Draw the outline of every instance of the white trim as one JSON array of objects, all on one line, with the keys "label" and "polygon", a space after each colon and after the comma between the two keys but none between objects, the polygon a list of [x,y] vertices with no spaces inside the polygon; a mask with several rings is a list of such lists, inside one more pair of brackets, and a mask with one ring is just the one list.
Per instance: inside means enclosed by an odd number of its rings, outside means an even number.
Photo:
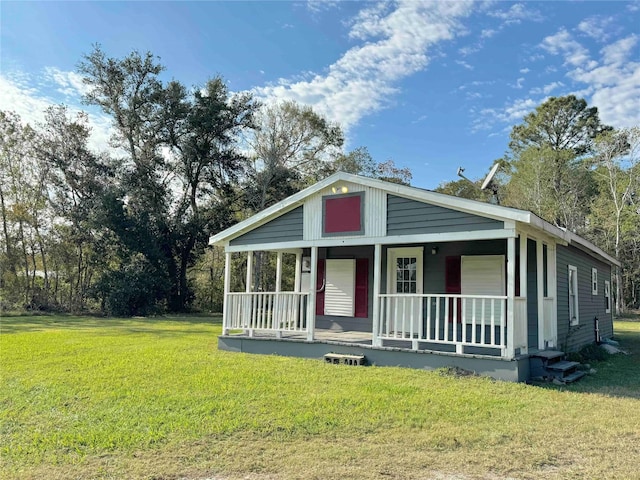
[{"label": "white trim", "polygon": [[313,341],[314,339],[315,321],[316,311],[317,279],[318,247],[311,247],[311,268],[309,282],[309,294],[307,308],[308,306],[307,319],[307,341]]},{"label": "white trim", "polygon": [[225,256],[224,285],[223,308],[223,334],[225,335],[229,333],[229,315],[228,294],[230,293],[231,275],[231,253],[226,251]]},{"label": "white trim", "polygon": [[[579,292],[578,271],[577,267],[572,265],[568,265],[568,292],[567,292],[569,299],[569,325],[572,326],[579,325]],[[572,306],[571,293],[573,288],[575,299]],[[574,316],[571,315],[572,309]],[[575,318],[575,321],[572,319]]]},{"label": "white trim", "polygon": [[594,268],[591,269],[591,288],[592,296],[594,296],[598,295],[598,269],[594,267]]},{"label": "white trim", "polygon": [[521,232],[519,242],[519,249],[520,253],[519,260],[519,279],[520,283],[519,288],[520,290],[520,294],[519,298],[527,298],[528,296],[527,274],[528,260],[528,238],[527,233]]},{"label": "white trim", "polygon": [[381,244],[375,244],[374,251],[374,259],[373,296],[374,302],[373,300],[372,337],[372,342],[373,346],[381,346],[381,342],[379,338],[380,320],[380,306],[378,298],[380,294],[382,271],[382,267],[381,263],[382,259],[382,248]]},{"label": "white trim", "polygon": [[544,336],[546,321],[544,307],[544,259],[543,242],[537,239],[536,244],[536,269],[537,301],[537,307],[538,313],[537,317],[538,329],[538,347],[541,351],[545,349],[545,340]]},{"label": "white trim", "polygon": [[247,258],[246,281],[246,293],[252,292],[253,276],[253,250],[249,250],[247,253]]},{"label": "white trim", "polygon": [[506,352],[501,353],[503,357],[511,358],[515,357],[515,300],[515,263],[516,257],[515,238],[514,237],[507,239],[507,317],[507,343]]},{"label": "white trim", "polygon": [[225,251],[230,252],[242,252],[256,250],[279,250],[283,248],[289,249],[311,247],[354,246],[377,244],[387,245],[394,244],[406,244],[447,242],[471,240],[485,240],[509,238],[515,236],[515,231],[511,230],[497,229],[499,230],[485,230],[469,232],[452,232],[412,235],[398,235],[382,237],[341,238],[328,238],[311,241],[306,241],[302,240],[298,241],[282,243],[269,243],[246,245],[229,245],[225,246]]}]

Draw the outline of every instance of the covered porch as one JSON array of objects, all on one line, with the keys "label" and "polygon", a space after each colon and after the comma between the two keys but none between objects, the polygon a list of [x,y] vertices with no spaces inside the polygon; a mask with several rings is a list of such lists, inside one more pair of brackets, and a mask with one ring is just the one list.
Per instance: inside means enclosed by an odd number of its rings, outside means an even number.
[{"label": "covered porch", "polygon": [[[433,367],[444,361],[455,364],[454,358],[475,360],[462,363],[475,372],[479,359],[513,361],[526,358],[528,353],[557,346],[555,282],[555,242],[550,238],[515,228],[503,230],[503,238],[464,238],[458,235],[441,236],[437,242],[398,243],[398,238],[371,245],[342,245],[339,239],[306,248],[279,249],[274,244],[262,250],[276,255],[274,288],[265,291],[255,280],[256,246],[228,246],[226,250],[222,346],[234,350],[244,343],[245,352],[252,341],[259,352],[277,353],[296,352],[295,356],[308,356],[320,352],[366,350],[370,362],[374,351],[421,354],[422,362],[431,357],[423,368]],[[233,273],[232,254],[246,255],[242,269],[245,276],[244,291],[232,291],[231,280]],[[293,281],[283,290],[283,259],[286,254],[293,267]],[[379,356],[378,364],[394,364],[394,355],[387,355],[386,360]]]}]

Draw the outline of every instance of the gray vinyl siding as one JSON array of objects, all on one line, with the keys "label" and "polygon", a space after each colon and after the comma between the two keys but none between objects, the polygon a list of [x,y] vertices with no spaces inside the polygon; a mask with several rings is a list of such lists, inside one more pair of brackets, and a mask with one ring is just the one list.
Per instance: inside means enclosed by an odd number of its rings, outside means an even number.
[{"label": "gray vinyl siding", "polygon": [[230,245],[246,245],[295,241],[303,239],[303,207],[300,206],[234,239],[230,241]]},{"label": "gray vinyl siding", "polygon": [[428,204],[388,194],[387,201],[387,235],[406,235],[426,233],[462,232],[483,230],[500,229],[504,226],[503,222],[442,207]]},{"label": "gray vinyl siding", "polygon": [[[572,246],[558,246],[557,253],[557,297],[559,346],[569,351],[574,351],[595,341],[595,333],[594,318],[598,316],[600,333],[603,338],[611,337],[613,333],[613,320],[612,313],[606,313],[605,309],[604,286],[605,279],[611,282],[611,266],[596,259],[584,252]],[[568,269],[569,264],[577,267],[578,283],[578,301],[579,323],[577,327],[571,327],[571,332],[568,337],[569,327]],[[591,276],[592,268],[598,268],[598,295],[592,295]]]}]

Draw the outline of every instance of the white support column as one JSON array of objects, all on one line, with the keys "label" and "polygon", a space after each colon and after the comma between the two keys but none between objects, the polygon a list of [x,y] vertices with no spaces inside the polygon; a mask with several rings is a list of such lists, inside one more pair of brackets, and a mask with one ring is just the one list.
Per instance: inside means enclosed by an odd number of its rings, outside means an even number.
[{"label": "white support column", "polygon": [[514,358],[515,354],[514,344],[515,340],[514,331],[515,327],[514,322],[514,307],[515,285],[515,263],[516,259],[515,244],[515,237],[511,237],[507,239],[507,324],[507,344],[506,353],[508,358]]},{"label": "white support column", "polygon": [[253,273],[253,251],[249,251],[247,254],[247,258],[246,281],[246,293],[252,293]]},{"label": "white support column", "polygon": [[520,235],[520,246],[519,244],[520,252],[520,276],[520,297],[526,299],[528,295],[527,286],[527,272],[528,262],[527,251],[528,238],[526,234],[522,233]]},{"label": "white support column", "polygon": [[225,252],[224,282],[223,309],[223,335],[227,335],[229,332],[229,299],[228,294],[230,293],[231,271],[231,252]]},{"label": "white support column", "polygon": [[536,242],[536,261],[537,283],[537,299],[538,321],[538,348],[543,351],[545,347],[545,341],[544,334],[546,322],[549,321],[545,318],[544,311],[544,273],[543,250],[543,244],[541,240],[537,239]]},{"label": "white support column", "polygon": [[381,342],[378,335],[380,328],[380,297],[379,299],[381,282],[381,262],[382,258],[381,251],[382,251],[381,244],[376,244],[374,250],[374,259],[373,296],[372,335],[372,346],[381,346]]},{"label": "white support column", "polygon": [[547,247],[547,284],[548,296],[552,298],[551,318],[546,320],[551,323],[551,340],[554,348],[558,348],[557,317],[557,278],[556,249],[556,245],[549,244]]},{"label": "white support column", "polygon": [[316,308],[317,281],[318,247],[315,246],[311,248],[311,267],[309,283],[309,298],[308,303],[307,326],[307,341],[313,341],[314,339],[315,322]]},{"label": "white support column", "polygon": [[281,289],[282,279],[282,264],[283,254],[280,250],[278,253],[277,251],[276,270],[276,280],[275,291],[280,293]]},{"label": "white support column", "polygon": [[302,250],[296,253],[295,267],[294,290],[296,292],[301,292],[301,284],[302,262]]},{"label": "white support column", "polygon": [[[249,251],[247,254],[246,286],[245,293],[251,293],[253,284],[253,251]],[[252,337],[254,332],[252,327],[251,329],[251,319],[253,315],[253,299],[249,295],[245,302],[246,307],[244,310],[245,315],[248,315],[249,317],[246,321],[249,325],[249,329],[245,330],[244,333]]]}]

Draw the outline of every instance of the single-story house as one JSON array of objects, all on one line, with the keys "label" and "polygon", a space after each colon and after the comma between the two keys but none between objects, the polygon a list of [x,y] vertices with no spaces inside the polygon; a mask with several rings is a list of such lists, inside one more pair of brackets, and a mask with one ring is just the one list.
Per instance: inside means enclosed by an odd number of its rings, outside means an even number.
[{"label": "single-story house", "polygon": [[[570,351],[613,335],[611,274],[618,261],[585,239],[545,221],[530,212],[436,193],[432,191],[339,172],[212,237],[210,243],[225,247],[223,331],[217,342],[222,350],[321,358],[327,354],[364,357],[369,364],[424,368],[457,367],[504,380],[526,381],[531,374],[529,358],[551,351]],[[275,252],[277,260],[273,292],[254,288],[254,260],[256,252]],[[246,257],[244,291],[231,291],[232,257],[235,251]],[[291,291],[282,291],[282,257],[287,254],[295,257],[295,277]]]}]

